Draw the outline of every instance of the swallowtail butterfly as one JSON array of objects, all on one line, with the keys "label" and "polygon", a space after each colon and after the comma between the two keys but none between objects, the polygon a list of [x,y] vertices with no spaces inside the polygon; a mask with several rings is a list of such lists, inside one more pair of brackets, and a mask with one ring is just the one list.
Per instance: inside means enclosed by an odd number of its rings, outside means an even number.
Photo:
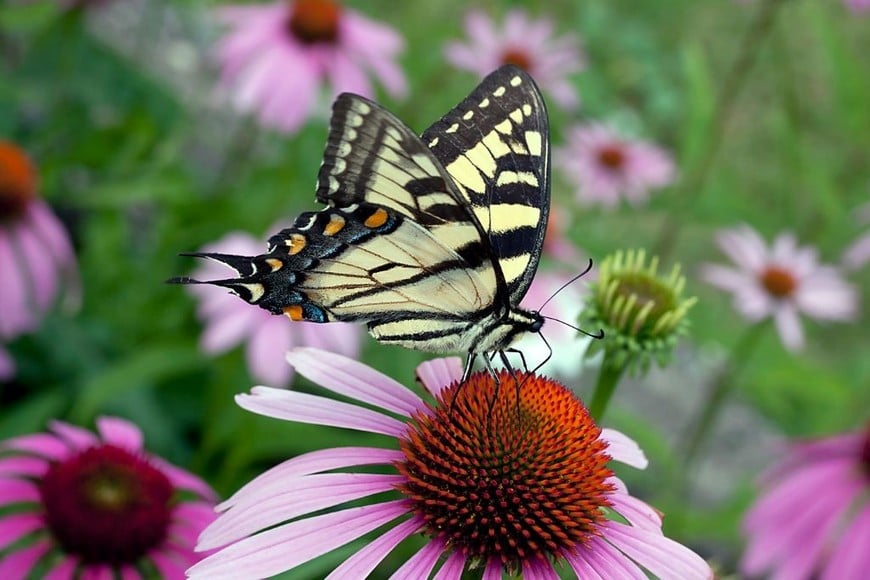
[{"label": "swallowtail butterfly", "polygon": [[544,317],[518,306],[536,272],[547,224],[550,192],[550,157],[547,112],[538,87],[523,70],[506,65],[486,77],[470,95],[419,136],[377,103],[353,94],[341,94],[334,103],[327,145],[318,177],[316,198],[328,207],[299,215],[292,226],[269,239],[267,254],[251,257],[210,253],[191,254],[215,260],[235,269],[239,277],[203,282],[184,277],[172,280],[178,283],[207,283],[227,288],[250,303],[298,321],[358,321],[366,324],[372,336],[382,342],[435,353],[468,352],[467,374],[476,355],[501,356],[522,333],[540,331]]}]

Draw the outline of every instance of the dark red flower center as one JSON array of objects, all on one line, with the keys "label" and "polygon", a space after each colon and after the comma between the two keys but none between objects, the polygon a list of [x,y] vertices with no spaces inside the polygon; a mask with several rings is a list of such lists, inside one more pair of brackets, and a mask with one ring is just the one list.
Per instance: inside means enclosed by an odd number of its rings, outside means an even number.
[{"label": "dark red flower center", "polygon": [[783,268],[775,266],[768,266],[761,274],[760,279],[762,284],[769,294],[778,298],[784,298],[789,296],[793,293],[797,286],[797,280],[791,272]]},{"label": "dark red flower center", "polygon": [[323,43],[331,43],[335,41],[338,35],[338,31],[341,14],[341,5],[331,0],[293,0],[291,4],[291,10],[288,25],[290,31],[297,39],[306,44]]},{"label": "dark red flower center", "polygon": [[488,373],[476,373],[464,384],[455,383],[442,392],[439,405],[415,416],[415,423],[400,443],[405,459],[396,468],[408,479],[399,489],[411,502],[414,513],[425,522],[429,534],[440,538],[472,560],[484,562],[497,557],[508,570],[516,571],[526,559],[553,557],[586,542],[598,532],[612,486],[607,480],[613,473],[606,467],[610,459],[597,427],[580,401],[563,385],[529,373],[517,373],[520,389],[510,373],[500,372],[497,381]]},{"label": "dark red flower center", "polygon": [[83,561],[114,564],[133,563],[165,540],[171,517],[172,484],[162,472],[150,465],[146,459],[116,446],[106,444],[90,448],[68,459],[53,464],[41,482],[40,493],[48,527],[65,552],[79,556]]},{"label": "dark red flower center", "polygon": [[614,172],[622,170],[626,159],[624,149],[620,144],[614,143],[602,147],[597,151],[599,163],[605,168]]},{"label": "dark red flower center", "polygon": [[532,65],[532,59],[527,51],[517,48],[510,48],[505,50],[501,58],[502,64],[511,64],[529,72]]},{"label": "dark red flower center", "polygon": [[11,143],[0,141],[0,222],[18,217],[28,204],[35,197],[36,189],[36,173],[26,154],[19,148]]}]

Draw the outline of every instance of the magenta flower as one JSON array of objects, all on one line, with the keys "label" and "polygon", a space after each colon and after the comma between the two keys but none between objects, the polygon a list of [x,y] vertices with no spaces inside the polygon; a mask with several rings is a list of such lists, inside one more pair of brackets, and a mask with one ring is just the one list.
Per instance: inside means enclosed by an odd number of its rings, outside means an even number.
[{"label": "magenta flower", "polygon": [[373,91],[369,77],[374,74],[392,96],[403,96],[406,90],[405,77],[395,61],[403,46],[403,40],[397,32],[383,24],[370,20],[332,0],[284,0],[268,4],[224,6],[218,9],[218,18],[230,29],[217,45],[216,53],[222,70],[221,83],[230,92],[237,107],[242,111],[255,113],[262,125],[293,133],[315,112],[321,102],[323,84],[328,84],[332,97],[346,91],[372,97]]},{"label": "magenta flower", "polygon": [[[78,295],[76,259],[70,241],[63,225],[44,202],[36,197],[37,181],[35,170],[23,151],[11,143],[0,141],[0,277],[2,284],[0,295],[0,344],[22,334],[35,330],[48,310],[52,307],[64,286],[68,289],[67,298],[74,302]],[[0,347],[0,378],[14,375],[14,362]]]},{"label": "magenta flower", "polygon": [[745,575],[753,577],[769,572],[773,577],[794,580],[841,580],[865,578],[870,567],[870,480],[870,434],[866,431],[798,443],[762,477],[763,494],[745,516],[743,526],[749,542],[741,563],[741,569]]},{"label": "magenta flower", "polygon": [[141,431],[134,425],[122,419],[106,417],[97,420],[98,435],[66,423],[52,422],[51,432],[21,436],[0,443],[0,562],[0,578],[44,577],[58,580],[80,578],[146,578],[143,568],[155,568],[161,578],[184,578],[184,569],[201,558],[193,550],[194,539],[213,518],[214,494],[204,482],[192,474],[144,452]]},{"label": "magenta flower", "polygon": [[567,77],[585,68],[585,56],[581,50],[579,38],[575,35],[568,34],[558,37],[554,37],[554,25],[550,19],[533,20],[522,10],[511,10],[506,15],[503,28],[499,30],[493,20],[482,12],[475,10],[466,14],[465,23],[468,43],[452,42],[445,47],[445,55],[448,61],[457,68],[470,71],[482,77],[505,64],[514,64],[527,71],[546,92],[562,107],[569,110],[577,108],[580,101],[576,90]]},{"label": "magenta flower", "polygon": [[[361,342],[361,326],[347,323],[331,323],[291,322],[286,317],[274,315],[260,308],[253,308],[223,289],[205,285],[196,285],[187,287],[199,300],[197,312],[205,327],[200,339],[200,349],[211,355],[221,354],[246,341],[246,358],[249,371],[254,379],[275,387],[288,387],[293,376],[292,368],[285,363],[285,354],[291,348],[298,345],[312,346],[354,357],[359,354]],[[263,251],[263,244],[246,233],[233,232],[218,241],[203,248],[202,251],[255,256]],[[194,273],[195,278],[208,280],[225,278],[228,270],[219,263],[206,261]]]},{"label": "magenta flower", "polygon": [[[647,461],[635,443],[620,433],[596,427],[578,399],[557,382],[520,372],[521,388],[517,388],[509,374],[499,374],[499,390],[492,375],[478,372],[460,386],[461,366],[459,358],[437,359],[419,366],[416,374],[433,401],[428,403],[400,384],[355,360],[307,348],[291,351],[287,358],[300,374],[355,403],[308,394],[258,386],[236,401],[250,411],[284,420],[352,429],[394,437],[400,449],[349,447],[319,450],[288,460],[254,479],[218,508],[223,513],[200,537],[199,550],[224,547],[187,571],[192,578],[266,577],[291,569],[389,524],[387,528],[331,572],[327,579],[364,578],[406,537],[423,533],[430,541],[395,572],[394,578],[428,578],[440,561],[439,580],[459,579],[465,569],[484,568],[484,579],[501,578],[502,571],[521,572],[527,578],[554,577],[554,560],[586,577],[644,577],[644,570],[663,578],[713,578],[709,566],[693,552],[662,535],[659,512],[632,496],[607,466],[612,459],[642,469]],[[338,471],[359,466],[386,466],[391,472]],[[367,505],[343,505],[377,494],[387,494]],[[606,513],[619,513],[620,520],[607,518]]]},{"label": "magenta flower", "polygon": [[870,12],[870,0],[844,0],[845,5],[852,13],[862,15],[865,13]]},{"label": "magenta flower", "polygon": [[607,126],[597,123],[587,123],[574,126],[567,131],[566,146],[554,149],[554,164],[560,168],[566,177],[576,188],[576,199],[587,204],[597,204],[608,209],[616,207],[622,198],[634,206],[645,202],[653,190],[668,186],[674,181],[676,172],[673,161],[668,153],[654,144],[638,140],[632,140],[621,136]]},{"label": "magenta flower", "polygon": [[747,225],[722,231],[717,235],[717,245],[736,264],[736,268],[710,264],[703,266],[702,276],[709,283],[734,295],[733,306],[743,317],[754,322],[772,316],[782,341],[789,350],[803,348],[804,338],[799,316],[801,312],[814,319],[823,320],[852,321],[856,317],[857,297],[855,289],[843,279],[836,268],[819,264],[816,249],[809,247],[799,247],[793,235],[789,233],[780,234],[769,249],[758,233]]}]

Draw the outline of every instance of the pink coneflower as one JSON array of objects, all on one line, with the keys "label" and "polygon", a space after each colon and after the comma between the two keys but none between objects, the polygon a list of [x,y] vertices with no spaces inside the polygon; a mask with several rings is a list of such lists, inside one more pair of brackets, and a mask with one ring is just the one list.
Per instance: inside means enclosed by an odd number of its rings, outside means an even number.
[{"label": "pink coneflower", "polygon": [[870,432],[866,431],[804,442],[796,445],[762,477],[763,494],[744,518],[744,529],[748,537],[748,546],[741,563],[741,570],[749,577],[771,572],[773,578],[786,578],[790,580],[847,580],[865,578],[870,567],[870,474]]},{"label": "pink coneflower", "polygon": [[870,11],[870,0],[844,0],[845,6],[853,13],[862,15]]},{"label": "pink coneflower", "polygon": [[482,77],[505,64],[513,64],[527,71],[544,90],[562,107],[569,110],[577,107],[580,101],[576,90],[567,77],[585,68],[585,56],[581,50],[579,38],[571,33],[555,38],[553,22],[548,18],[533,20],[523,10],[510,10],[505,17],[503,29],[499,30],[493,20],[482,12],[475,10],[466,14],[465,23],[469,43],[451,42],[445,48],[445,54],[448,61],[458,68],[470,71]]},{"label": "pink coneflower", "polygon": [[779,234],[770,248],[756,231],[745,225],[737,228],[722,230],[716,237],[718,246],[736,264],[736,268],[710,264],[703,266],[702,275],[707,282],[734,295],[734,308],[748,320],[757,321],[772,316],[784,345],[791,350],[802,349],[804,338],[799,316],[801,312],[812,318],[823,320],[851,321],[856,317],[857,297],[854,287],[847,283],[836,269],[819,263],[816,249],[809,247],[799,247],[794,236],[789,233]]},{"label": "pink coneflower", "polygon": [[[456,358],[434,360],[418,367],[417,376],[434,401],[428,403],[395,381],[354,360],[311,349],[295,349],[287,358],[303,376],[355,402],[258,386],[248,395],[237,395],[238,404],[252,412],[291,421],[347,428],[394,437],[399,449],[352,447],[325,449],[296,457],[257,477],[219,507],[223,515],[201,535],[199,549],[225,547],[187,571],[192,578],[267,577],[290,569],[390,524],[331,573],[327,578],[365,578],[402,540],[419,533],[430,540],[395,573],[395,578],[427,578],[441,561],[437,579],[459,579],[465,569],[484,568],[483,579],[500,578],[503,571],[520,572],[527,578],[553,578],[555,564],[570,567],[583,577],[644,577],[643,569],[663,578],[713,578],[709,566],[693,552],[662,535],[660,516],[654,509],[632,496],[608,468],[611,459],[642,468],[647,461],[634,442],[618,432],[597,428],[580,402],[563,385],[535,375],[519,373],[520,389],[508,373],[500,373],[498,387],[492,374],[478,372],[460,386],[461,362]],[[356,466],[388,466],[390,473],[335,471]],[[389,494],[373,504],[349,507],[344,504],[377,494]],[[620,520],[608,518],[607,513],[619,513]]]},{"label": "pink coneflower", "polygon": [[[392,96],[402,96],[406,91],[405,79],[395,60],[403,48],[403,39],[396,31],[383,24],[370,20],[332,0],[284,0],[277,2],[258,5],[232,5],[218,8],[218,17],[229,29],[216,48],[222,71],[221,83],[232,93],[235,104],[243,111],[254,112],[263,125],[287,132],[295,132],[327,97],[331,98],[345,91],[372,97],[373,91],[369,77],[374,74]],[[329,84],[329,95],[321,95],[324,84]]]},{"label": "pink coneflower", "polygon": [[[212,286],[197,285],[187,287],[199,300],[197,312],[205,327],[200,339],[200,346],[204,352],[213,355],[222,353],[246,341],[246,355],[249,372],[256,380],[275,387],[286,387],[293,377],[292,368],[285,363],[285,354],[291,347],[299,345],[312,346],[354,357],[358,355],[361,343],[361,327],[347,323],[320,324],[308,322],[292,322],[283,316],[275,316],[263,309],[251,307],[225,290]],[[265,246],[246,233],[234,232],[228,234],[220,240],[203,248],[202,251],[245,255],[258,255]],[[194,273],[195,278],[208,280],[225,278],[228,270],[217,262],[205,261]]]},{"label": "pink coneflower", "polygon": [[[23,333],[33,331],[56,300],[65,281],[68,287],[75,287],[77,281],[76,260],[70,241],[64,227],[48,206],[36,196],[37,186],[36,172],[24,152],[12,143],[0,141],[0,277],[2,284],[0,295],[0,342],[5,342]],[[7,356],[6,361],[7,376],[12,374],[11,360]]]},{"label": "pink coneflower", "polygon": [[652,191],[667,186],[673,182],[676,173],[673,161],[668,153],[654,144],[621,136],[607,126],[597,123],[586,123],[569,128],[567,135],[567,145],[554,150],[554,162],[563,172],[566,177],[576,188],[576,199],[587,204],[597,204],[605,208],[615,208],[622,198],[634,205],[645,202]]},{"label": "pink coneflower", "polygon": [[51,432],[22,436],[0,443],[0,504],[0,578],[40,577],[57,579],[90,578],[134,578],[151,577],[147,570],[155,570],[163,578],[183,578],[184,569],[201,558],[192,550],[196,537],[213,518],[214,494],[204,482],[192,474],[144,452],[141,431],[134,425],[122,419],[105,417],[97,420],[98,434],[61,422],[52,423]]}]

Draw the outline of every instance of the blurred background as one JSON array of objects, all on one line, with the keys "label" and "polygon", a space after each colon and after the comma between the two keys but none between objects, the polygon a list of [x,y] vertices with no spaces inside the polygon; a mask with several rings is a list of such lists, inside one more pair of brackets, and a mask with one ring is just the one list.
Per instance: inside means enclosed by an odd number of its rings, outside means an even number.
[{"label": "blurred background", "polygon": [[[371,56],[369,94],[420,133],[468,93],[483,75],[464,62],[462,46],[486,59],[486,33],[500,34],[519,10],[528,23],[550,19],[552,30],[525,34],[529,44],[502,59],[529,66],[548,100],[554,156],[551,241],[563,244],[545,255],[539,272],[573,275],[618,249],[642,248],[659,256],[663,272],[679,262],[687,279],[686,295],[699,297],[689,314],[691,326],[668,365],[623,381],[603,423],[636,438],[651,460],[647,471],[621,471],[633,492],[665,513],[665,532],[713,561],[723,575],[734,574],[743,545],[739,520],[756,495],[756,475],[774,459],[784,438],[820,436],[864,427],[870,406],[866,302],[870,271],[860,242],[870,229],[870,12],[856,1],[798,0],[635,2],[346,2],[346,8],[393,32],[380,37],[392,68]],[[238,30],[221,18],[216,1],[131,0],[69,3],[6,0],[0,7],[0,139],[25,153],[38,177],[26,197],[43,199],[69,239],[74,255],[61,259],[63,243],[0,262],[0,344],[4,361],[0,390],[0,438],[41,431],[52,418],[90,427],[97,415],[120,415],[142,426],[149,449],[201,475],[225,497],[264,469],[295,454],[335,444],[366,444],[367,435],[259,418],[236,407],[232,396],[258,384],[317,391],[317,387],[290,376],[281,352],[293,344],[316,344],[355,356],[409,386],[422,354],[377,344],[358,328],[343,328],[332,336],[290,328],[291,323],[240,302],[163,283],[172,276],[192,273],[202,264],[178,255],[244,233],[264,250],[266,239],[303,212],[320,208],[313,197],[335,85],[354,86],[350,80],[320,79],[306,102],[286,98],[287,116],[271,114],[256,85],[256,72],[244,69],[245,52],[226,39]],[[788,231],[851,287],[854,309],[833,321],[803,319],[804,345],[788,345],[772,323],[748,321],[735,310],[731,296],[704,280],[704,264],[729,264],[716,235],[745,223],[768,243]],[[596,127],[656,153],[626,193],[595,189],[580,163],[585,128]],[[688,471],[681,458],[687,435],[715,386],[725,383],[729,393]],[[26,323],[15,325],[14,284],[50,281],[43,303]],[[548,369],[583,397],[589,395],[599,372],[593,363]],[[350,552],[343,550],[288,573],[287,578],[321,578]],[[298,21],[294,30],[322,31],[320,21]],[[0,186],[21,182],[8,162]],[[584,279],[567,309],[582,307]],[[237,305],[264,315],[242,321]],[[284,69],[276,84],[307,73]],[[44,274],[40,255],[57,266],[56,274]]]}]

